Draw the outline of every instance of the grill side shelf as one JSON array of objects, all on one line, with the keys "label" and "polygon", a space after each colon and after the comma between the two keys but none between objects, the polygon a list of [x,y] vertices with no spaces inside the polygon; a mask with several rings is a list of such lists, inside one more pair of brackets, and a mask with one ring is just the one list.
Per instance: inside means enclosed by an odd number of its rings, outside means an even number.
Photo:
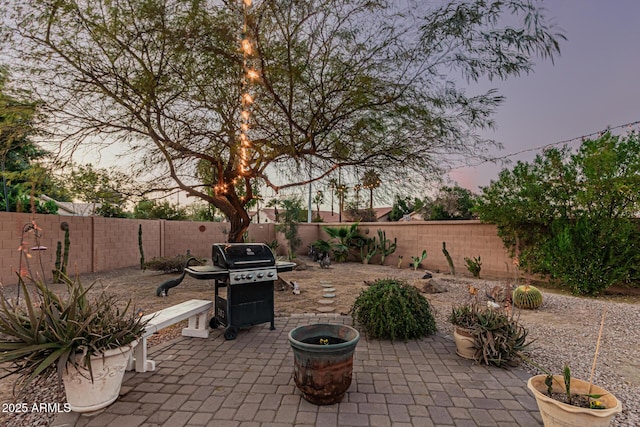
[{"label": "grill side shelf", "polygon": [[196,279],[201,280],[223,280],[227,278],[229,274],[229,270],[214,266],[191,266],[186,268],[185,267],[185,272],[190,276]]}]

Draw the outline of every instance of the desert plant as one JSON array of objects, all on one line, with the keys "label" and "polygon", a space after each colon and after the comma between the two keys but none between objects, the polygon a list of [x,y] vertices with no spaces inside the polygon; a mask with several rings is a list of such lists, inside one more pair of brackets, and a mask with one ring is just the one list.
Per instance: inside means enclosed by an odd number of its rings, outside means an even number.
[{"label": "desert plant", "polygon": [[452,306],[451,312],[448,318],[449,322],[456,326],[467,329],[470,329],[476,325],[477,319],[478,306],[477,303],[470,303],[457,305]]},{"label": "desert plant", "polygon": [[146,323],[136,312],[130,301],[123,307],[115,296],[108,294],[103,290],[94,299],[88,296],[95,283],[85,289],[79,280],[72,281],[65,275],[60,276],[67,286],[68,297],[63,298],[53,292],[42,281],[33,281],[36,299],[34,300],[23,278],[19,277],[19,286],[24,290],[24,304],[11,303],[0,287],[0,363],[8,363],[5,367],[7,373],[3,377],[14,374],[19,376],[17,384],[24,388],[38,376],[53,368],[57,369],[59,382],[63,372],[70,366],[87,368],[93,381],[93,373],[91,369],[91,357],[102,353],[107,350],[125,346],[137,340],[143,333]]},{"label": "desert plant", "polygon": [[362,326],[367,334],[374,338],[395,340],[396,339],[407,340],[422,337],[436,332],[436,325],[431,306],[416,288],[401,280],[395,279],[382,279],[375,282],[357,297],[350,311],[355,321]]},{"label": "desert plant", "polygon": [[280,224],[276,225],[276,230],[283,233],[289,244],[288,255],[289,260],[295,259],[298,248],[302,242],[298,234],[298,226],[300,214],[302,210],[302,201],[297,198],[281,200],[281,203],[284,209],[284,215],[279,215]]},{"label": "desert plant", "polygon": [[140,268],[145,271],[145,262],[143,246],[142,233],[143,235],[142,228],[142,224],[139,224],[138,235],[138,241],[140,256]]},{"label": "desert plant", "polygon": [[450,272],[454,277],[456,275],[453,261],[447,249],[446,248],[446,242],[442,241],[442,251],[445,257],[450,268]]},{"label": "desert plant", "polygon": [[466,257],[464,259],[467,265],[467,267],[468,271],[472,274],[474,278],[479,278],[482,264],[480,255],[479,257],[474,257],[473,259]]},{"label": "desert plant", "polygon": [[[157,271],[161,271],[165,273],[181,273],[188,259],[192,257],[189,253],[185,254],[180,254],[174,257],[163,257],[155,258],[145,263],[146,268]],[[206,261],[203,259],[196,259],[196,261],[191,263],[191,265],[202,265]]]},{"label": "desert plant", "polygon": [[502,366],[506,365],[513,366],[519,364],[522,360],[521,356],[523,352],[529,344],[527,340],[528,331],[514,317],[513,313],[509,313],[504,310],[488,309],[478,310],[476,314],[476,323],[471,329],[471,333],[474,338],[476,350],[475,359],[488,365]]},{"label": "desert plant", "polygon": [[520,285],[513,291],[512,296],[512,301],[514,305],[518,308],[525,309],[536,309],[540,307],[542,303],[543,299],[542,293],[536,287],[529,285]]},{"label": "desert plant", "polygon": [[423,260],[427,257],[427,251],[423,250],[420,256],[412,256],[412,264],[414,271],[418,269]]},{"label": "desert plant", "polygon": [[279,241],[278,243],[277,239],[274,239],[269,242],[265,242],[266,245],[275,253],[278,246],[279,246]]},{"label": "desert plant", "polygon": [[379,241],[378,245],[381,256],[381,260],[380,264],[383,265],[387,256],[395,252],[397,248],[397,238],[394,238],[393,242],[386,238],[386,232],[378,228],[377,232]]},{"label": "desert plant", "polygon": [[60,283],[61,263],[62,246],[62,242],[58,241],[57,243],[56,250],[56,257],[54,265],[53,276],[53,282],[56,283]]},{"label": "desert plant", "polygon": [[370,260],[375,256],[380,248],[380,246],[375,237],[365,239],[364,243],[361,247],[360,252],[361,250],[361,256],[363,264],[369,264]]},{"label": "desert plant", "polygon": [[69,226],[67,222],[61,223],[61,228],[65,231],[64,240],[64,248],[61,267],[61,273],[66,276],[67,273],[67,269],[69,257],[70,241],[70,230]]},{"label": "desert plant", "polygon": [[323,230],[328,234],[330,238],[335,240],[331,242],[334,259],[339,262],[342,262],[347,260],[349,256],[351,247],[353,246],[355,240],[363,239],[358,232],[358,223],[355,223],[350,226],[340,227],[333,227],[323,226]]}]

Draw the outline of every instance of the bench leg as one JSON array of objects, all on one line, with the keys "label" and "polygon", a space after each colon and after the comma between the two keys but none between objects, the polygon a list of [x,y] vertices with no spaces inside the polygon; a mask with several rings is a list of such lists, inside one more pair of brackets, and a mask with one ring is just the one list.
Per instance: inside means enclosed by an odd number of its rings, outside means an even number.
[{"label": "bench leg", "polygon": [[135,372],[140,372],[155,371],[155,361],[147,359],[147,338],[143,337],[134,349],[133,353],[128,362],[126,370],[131,370],[135,368]]},{"label": "bench leg", "polygon": [[190,317],[188,320],[188,327],[182,329],[182,336],[204,338],[208,338],[209,334],[207,318],[208,310],[201,313]]}]

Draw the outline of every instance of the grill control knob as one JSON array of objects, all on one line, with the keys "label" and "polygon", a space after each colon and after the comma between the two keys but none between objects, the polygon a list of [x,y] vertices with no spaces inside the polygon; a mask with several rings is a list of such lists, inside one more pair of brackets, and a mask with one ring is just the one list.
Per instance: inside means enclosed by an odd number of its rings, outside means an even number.
[{"label": "grill control knob", "polygon": [[237,274],[234,278],[234,280],[239,281],[240,280],[240,276],[238,275]]},{"label": "grill control knob", "polygon": [[247,274],[246,279],[250,280],[251,279],[253,278],[253,274]]},{"label": "grill control knob", "polygon": [[257,274],[257,278],[259,278],[259,279],[264,277],[264,273],[261,272]]},{"label": "grill control knob", "polygon": [[268,278],[269,277],[273,277],[274,276],[274,272],[271,271],[267,273]]}]

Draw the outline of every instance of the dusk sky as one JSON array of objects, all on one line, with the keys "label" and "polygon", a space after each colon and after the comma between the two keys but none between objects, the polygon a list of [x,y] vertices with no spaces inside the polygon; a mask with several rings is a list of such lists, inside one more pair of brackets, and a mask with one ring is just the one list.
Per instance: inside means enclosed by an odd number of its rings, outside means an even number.
[{"label": "dusk sky", "polygon": [[[561,46],[561,54],[554,63],[539,60],[532,74],[479,86],[485,89],[495,87],[507,98],[495,116],[497,131],[482,134],[503,143],[504,149],[497,155],[503,155],[579,137],[640,120],[640,16],[640,0],[547,0],[542,2],[551,18],[563,29],[567,39]],[[459,169],[451,172],[450,177],[464,187],[478,192],[478,186],[487,185],[505,166],[490,164],[475,167]],[[531,161],[540,150],[512,157],[513,161]],[[628,128],[615,132],[625,134]],[[638,130],[638,124],[632,128]]]}]

